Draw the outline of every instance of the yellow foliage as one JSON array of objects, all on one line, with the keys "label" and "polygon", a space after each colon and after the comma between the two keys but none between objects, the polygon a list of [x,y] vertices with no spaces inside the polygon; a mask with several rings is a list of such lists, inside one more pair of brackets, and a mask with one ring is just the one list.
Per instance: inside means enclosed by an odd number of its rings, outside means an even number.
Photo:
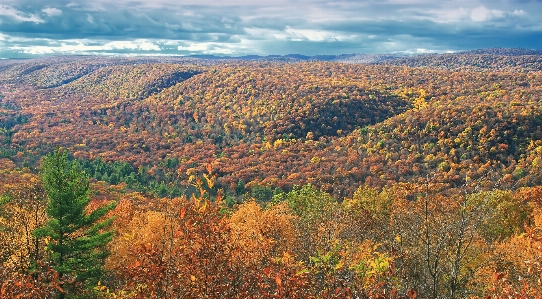
[{"label": "yellow foliage", "polygon": [[283,204],[274,205],[269,208],[264,210],[255,201],[250,201],[241,205],[229,218],[233,245],[248,254],[244,256],[251,256],[257,259],[267,256],[276,256],[281,255],[289,250],[293,246],[294,238],[294,230],[292,224],[292,218],[287,205]]}]

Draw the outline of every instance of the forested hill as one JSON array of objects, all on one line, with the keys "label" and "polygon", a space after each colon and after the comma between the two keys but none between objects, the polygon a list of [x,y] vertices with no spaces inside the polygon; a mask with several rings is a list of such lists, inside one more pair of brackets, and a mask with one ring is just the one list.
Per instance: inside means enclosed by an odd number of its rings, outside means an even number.
[{"label": "forested hill", "polygon": [[463,186],[467,182],[485,182],[486,186],[521,187],[541,184],[542,127],[542,90],[541,55],[533,52],[504,56],[502,52],[486,51],[374,60],[370,65],[318,61],[220,60],[185,58],[132,58],[76,57],[0,61],[0,109],[1,155],[21,166],[34,167],[41,156],[59,146],[66,147],[87,166],[88,171],[98,179],[113,183],[125,182],[134,189],[150,183],[163,194],[177,195],[190,178],[204,172],[205,165],[211,164],[217,175],[217,184],[233,196],[252,190],[261,190],[264,198],[270,198],[271,189],[290,190],[293,186],[309,183],[340,198],[351,195],[360,185],[379,187],[400,183],[422,183],[432,179],[446,189]]},{"label": "forested hill", "polygon": [[450,70],[491,71],[496,71],[500,72],[505,71],[513,72],[538,71],[542,71],[542,51],[535,50],[519,49],[494,48],[492,49],[482,49],[455,53],[441,54],[429,54],[399,57],[380,62],[391,65],[404,65],[412,67],[424,67]]}]

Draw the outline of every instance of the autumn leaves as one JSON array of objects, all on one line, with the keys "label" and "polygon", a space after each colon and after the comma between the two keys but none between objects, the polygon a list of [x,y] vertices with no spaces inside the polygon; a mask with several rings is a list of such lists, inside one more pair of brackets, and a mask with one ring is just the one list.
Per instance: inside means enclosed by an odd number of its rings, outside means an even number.
[{"label": "autumn leaves", "polygon": [[388,187],[381,190],[360,187],[352,197],[340,201],[310,185],[274,194],[270,202],[263,204],[251,200],[229,207],[219,191],[211,191],[215,179],[210,166],[207,174],[194,176],[192,182],[196,191],[191,198],[152,198],[115,186],[93,184],[95,199],[89,200],[89,181],[66,158],[66,151],[44,158],[41,179],[24,171],[3,170],[0,188],[3,195],[1,220],[2,256],[0,293],[6,298],[65,297],[84,296],[110,298],[360,298],[462,298],[468,295],[501,298],[502,294],[535,294],[541,291],[536,281],[542,270],[539,266],[540,245],[541,191],[537,188],[526,188],[514,192],[497,190],[445,196],[429,181],[425,188],[406,184]]}]

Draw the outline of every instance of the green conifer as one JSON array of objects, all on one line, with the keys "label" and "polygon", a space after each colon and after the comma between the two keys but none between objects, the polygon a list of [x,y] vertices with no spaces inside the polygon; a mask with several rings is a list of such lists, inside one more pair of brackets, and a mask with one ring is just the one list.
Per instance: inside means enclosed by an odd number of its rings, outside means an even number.
[{"label": "green conifer", "polygon": [[76,162],[68,160],[68,154],[66,150],[57,149],[54,153],[46,156],[41,163],[41,177],[48,199],[47,213],[50,218],[49,222],[43,227],[39,228],[35,231],[36,236],[46,238],[48,243],[47,248],[54,268],[60,276],[71,283],[64,285],[64,293],[59,297],[64,298],[65,294],[71,297],[79,286],[91,287],[96,285],[103,275],[103,263],[108,254],[106,247],[113,237],[113,231],[107,230],[112,222],[112,218],[101,220],[114,206],[115,203],[103,206],[91,212],[86,209],[89,203],[89,177],[79,169]]}]

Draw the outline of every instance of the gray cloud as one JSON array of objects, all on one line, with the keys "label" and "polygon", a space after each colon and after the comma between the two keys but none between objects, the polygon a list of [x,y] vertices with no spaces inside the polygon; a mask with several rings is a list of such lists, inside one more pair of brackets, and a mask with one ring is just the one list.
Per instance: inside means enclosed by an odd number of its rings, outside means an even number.
[{"label": "gray cloud", "polygon": [[509,47],[542,48],[542,0],[443,0],[439,1],[419,0],[351,0],[329,1],[301,0],[275,0],[270,3],[260,4],[256,1],[238,0],[156,0],[134,1],[124,0],[110,1],[54,0],[43,3],[32,0],[4,0],[0,7],[0,57],[30,57],[38,55],[85,54],[135,54],[174,55],[207,54],[227,55],[300,53],[305,55],[355,53],[405,53],[425,51],[439,52],[491,47]]}]

